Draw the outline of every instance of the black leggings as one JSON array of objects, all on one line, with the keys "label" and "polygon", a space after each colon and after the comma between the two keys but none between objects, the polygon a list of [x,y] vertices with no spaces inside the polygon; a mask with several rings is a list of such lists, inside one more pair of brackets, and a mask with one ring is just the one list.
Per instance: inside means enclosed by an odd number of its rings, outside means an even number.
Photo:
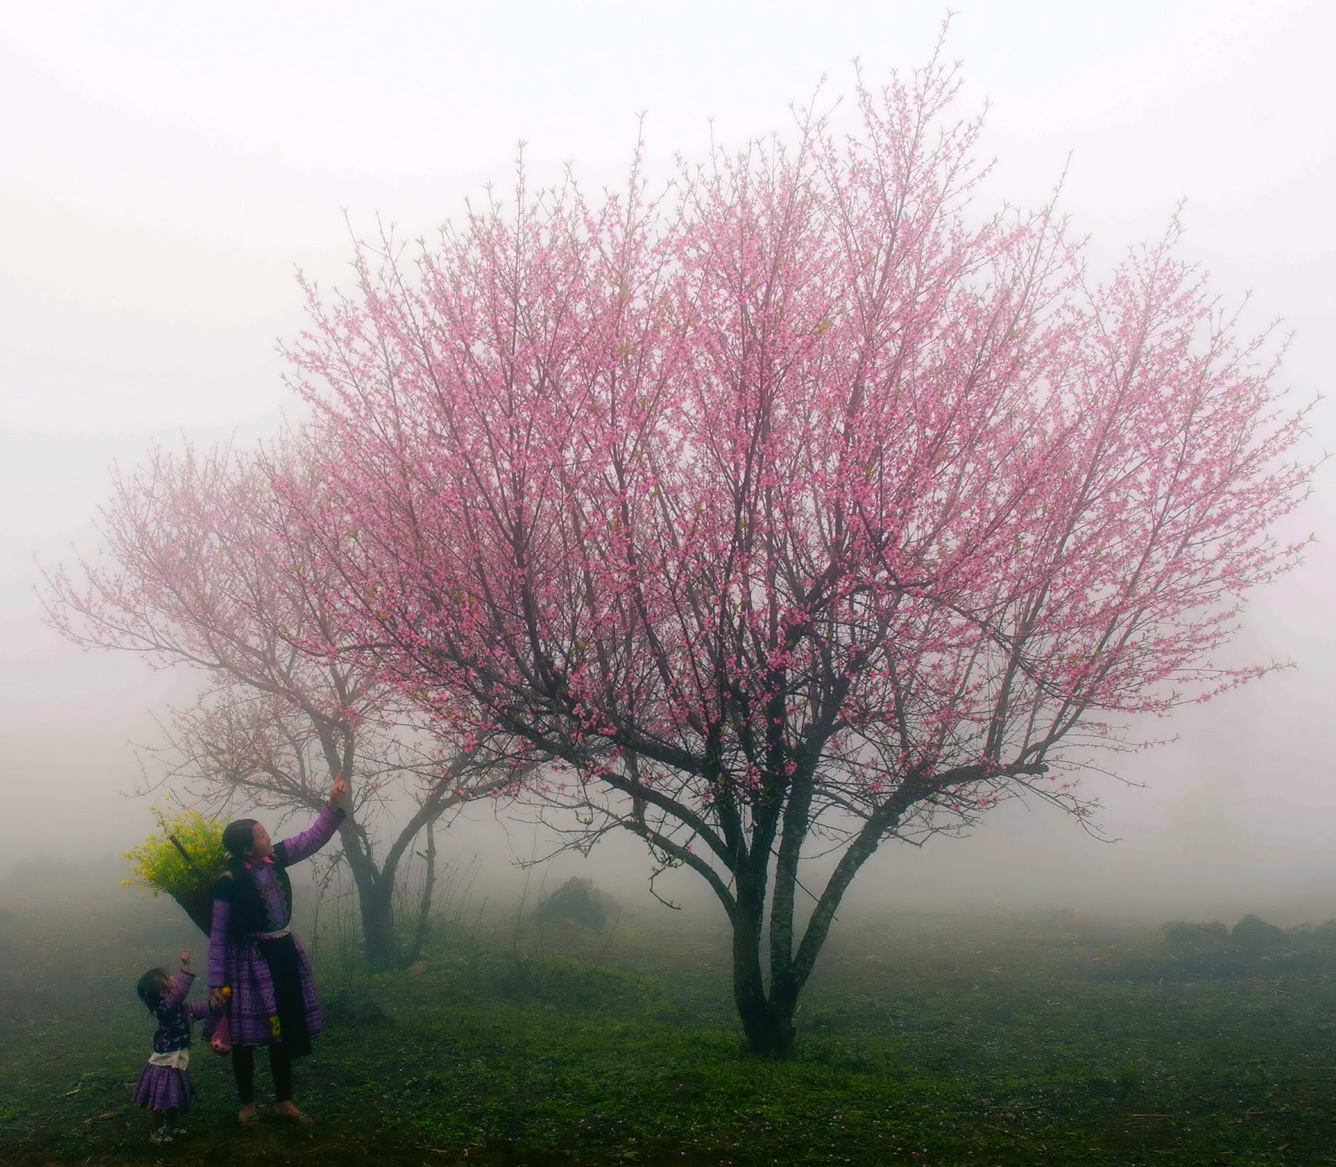
[{"label": "black leggings", "polygon": [[[289,1052],[281,1043],[268,1045],[269,1059],[274,1085],[276,1103],[291,1102],[293,1094],[292,1059]],[[254,1046],[235,1046],[232,1051],[233,1070],[238,1090],[240,1105],[245,1106],[254,1103]]]}]

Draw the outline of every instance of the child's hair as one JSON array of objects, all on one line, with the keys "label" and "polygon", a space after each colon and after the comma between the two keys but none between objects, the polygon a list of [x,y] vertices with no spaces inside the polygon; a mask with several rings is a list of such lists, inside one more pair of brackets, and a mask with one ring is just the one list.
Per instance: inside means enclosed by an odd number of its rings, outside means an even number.
[{"label": "child's hair", "polygon": [[165,968],[155,967],[145,972],[140,978],[136,987],[137,995],[150,1012],[155,1012],[164,995],[163,986],[170,976],[169,972]]}]

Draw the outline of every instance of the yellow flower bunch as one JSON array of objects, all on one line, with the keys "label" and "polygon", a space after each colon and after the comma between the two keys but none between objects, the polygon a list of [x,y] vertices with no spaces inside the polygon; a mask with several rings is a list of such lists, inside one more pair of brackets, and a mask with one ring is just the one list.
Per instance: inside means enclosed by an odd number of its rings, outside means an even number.
[{"label": "yellow flower bunch", "polygon": [[[227,857],[222,844],[222,824],[193,810],[181,811],[169,819],[159,808],[152,808],[160,829],[141,844],[126,853],[133,878],[123,881],[128,886],[144,886],[153,889],[155,895],[164,892],[176,897],[187,896],[215,877],[222,869]],[[177,848],[174,838],[186,854]]]}]

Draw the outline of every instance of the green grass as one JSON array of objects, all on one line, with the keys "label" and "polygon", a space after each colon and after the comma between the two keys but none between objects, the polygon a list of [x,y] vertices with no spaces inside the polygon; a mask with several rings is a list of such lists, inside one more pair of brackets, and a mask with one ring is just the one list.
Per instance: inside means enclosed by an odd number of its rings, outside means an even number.
[{"label": "green grass", "polygon": [[298,1073],[298,1099],[321,1120],[312,1136],[267,1121],[254,1133],[235,1130],[229,1067],[200,1049],[194,1065],[202,1093],[187,1138],[163,1150],[147,1144],[144,1119],[126,1102],[153,1026],[131,995],[134,976],[190,936],[166,907],[146,912],[140,902],[133,932],[123,911],[0,918],[0,1161],[9,1164],[194,1162],[220,1165],[258,1157],[291,1164],[485,1164],[494,1167],[637,1164],[930,1164],[934,1165],[1336,1164],[1335,955],[1325,934],[1296,935],[1271,955],[1240,953],[1223,944],[1171,949],[1156,932],[1092,928],[1070,921],[871,919],[836,932],[803,1005],[797,1056],[781,1064],[746,1056],[729,998],[724,935],[675,914],[623,920],[609,939],[567,928],[487,927],[438,937],[423,972],[370,978],[321,970],[331,1027]]}]

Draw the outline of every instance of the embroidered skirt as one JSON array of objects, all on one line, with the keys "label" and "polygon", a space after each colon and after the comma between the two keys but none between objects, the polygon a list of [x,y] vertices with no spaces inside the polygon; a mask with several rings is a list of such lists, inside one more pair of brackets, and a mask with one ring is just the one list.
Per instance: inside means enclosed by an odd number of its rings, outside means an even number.
[{"label": "embroidered skirt", "polygon": [[324,1030],[324,1016],[316,994],[314,981],[305,951],[295,936],[290,935],[274,940],[233,940],[228,943],[225,957],[227,982],[233,989],[226,1009],[232,1038],[235,1045],[265,1045],[278,1042],[288,1045],[292,1057],[301,1057],[310,1052],[310,1039]]},{"label": "embroidered skirt", "polygon": [[153,1110],[172,1110],[183,1111],[188,1109],[190,1098],[196,1091],[190,1069],[183,1070],[168,1066],[146,1064],[141,1071],[134,1089],[133,1100],[136,1105]]}]

